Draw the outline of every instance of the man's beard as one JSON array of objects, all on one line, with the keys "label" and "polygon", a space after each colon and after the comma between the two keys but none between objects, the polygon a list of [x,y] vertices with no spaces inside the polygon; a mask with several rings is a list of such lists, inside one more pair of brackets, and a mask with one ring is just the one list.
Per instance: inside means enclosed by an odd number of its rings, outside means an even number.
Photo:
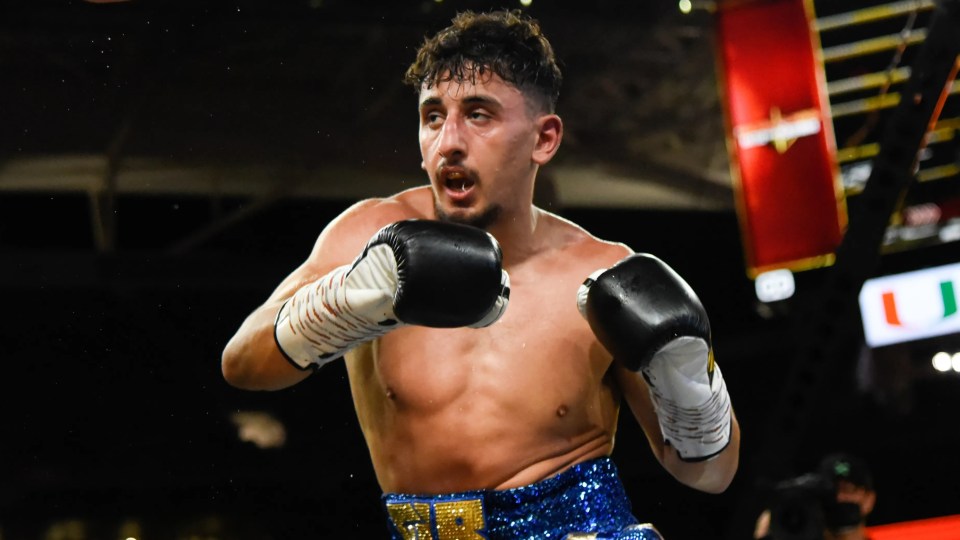
[{"label": "man's beard", "polygon": [[498,220],[502,212],[502,206],[495,204],[489,206],[478,214],[470,216],[451,215],[444,211],[436,200],[435,203],[435,212],[439,221],[455,223],[466,225],[481,229],[486,230]]}]

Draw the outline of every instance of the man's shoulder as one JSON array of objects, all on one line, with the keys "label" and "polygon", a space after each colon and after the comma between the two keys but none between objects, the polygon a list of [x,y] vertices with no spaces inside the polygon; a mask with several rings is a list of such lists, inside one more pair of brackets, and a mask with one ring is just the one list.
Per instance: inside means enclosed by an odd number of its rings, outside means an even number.
[{"label": "man's shoulder", "polygon": [[568,251],[582,261],[598,265],[608,265],[618,261],[630,254],[632,250],[624,243],[599,238],[579,225],[567,219],[551,213],[545,213],[545,218],[551,221],[551,226],[557,239],[555,245],[559,246],[563,251]]},{"label": "man's shoulder", "polygon": [[344,217],[382,222],[385,224],[406,219],[419,219],[428,218],[431,207],[429,188],[413,188],[387,196],[367,198],[356,202],[344,212]]},{"label": "man's shoulder", "polygon": [[361,251],[370,239],[377,231],[390,224],[407,219],[423,219],[428,217],[429,206],[424,206],[422,194],[418,195],[414,189],[388,196],[368,198],[355,202],[327,224],[321,232],[309,257],[311,261],[324,261],[323,266],[346,264]]},{"label": "man's shoulder", "polygon": [[426,217],[433,207],[433,193],[428,185],[421,185],[398,192],[383,200],[393,202],[407,208],[420,216]]}]

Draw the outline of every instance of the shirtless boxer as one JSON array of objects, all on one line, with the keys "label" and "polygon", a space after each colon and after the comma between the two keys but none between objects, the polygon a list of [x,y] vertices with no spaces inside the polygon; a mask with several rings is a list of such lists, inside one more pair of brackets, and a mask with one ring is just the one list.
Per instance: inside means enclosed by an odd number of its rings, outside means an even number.
[{"label": "shirtless boxer", "polygon": [[633,254],[627,246],[598,239],[576,225],[531,204],[538,167],[550,162],[561,142],[564,126],[554,111],[561,80],[552,49],[536,22],[513,11],[458,14],[452,25],[424,43],[405,77],[418,91],[422,164],[430,183],[385,198],[358,201],[324,228],[310,254],[243,323],[224,350],[221,368],[227,381],[239,388],[269,390],[293,386],[330,362],[345,361],[355,407],[380,487],[390,534],[393,539],[508,538],[660,538],[655,529],[636,520],[610,457],[622,397],[646,433],[654,455],[673,476],[688,486],[714,494],[726,490],[738,466],[739,430],[720,371],[712,359],[709,324],[699,301],[683,280],[653,256]]}]

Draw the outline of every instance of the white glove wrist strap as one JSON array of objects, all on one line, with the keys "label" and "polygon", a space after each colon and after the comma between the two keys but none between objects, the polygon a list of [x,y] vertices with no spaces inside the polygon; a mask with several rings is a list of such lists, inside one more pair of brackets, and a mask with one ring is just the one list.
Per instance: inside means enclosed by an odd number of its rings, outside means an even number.
[{"label": "white glove wrist strap", "polygon": [[393,311],[393,301],[397,287],[396,261],[392,251],[385,245],[378,245],[369,249],[364,257],[351,266],[342,266],[316,281],[300,288],[279,310],[275,323],[275,337],[279,348],[292,363],[303,370],[313,366],[318,368],[339,357],[363,342],[376,338],[399,326]]},{"label": "white glove wrist strap", "polygon": [[719,367],[713,362],[712,353],[704,340],[697,338],[678,338],[660,350],[644,370],[663,436],[677,451],[680,458],[686,461],[701,461],[716,456],[728,445],[731,431],[731,408],[729,396]]}]

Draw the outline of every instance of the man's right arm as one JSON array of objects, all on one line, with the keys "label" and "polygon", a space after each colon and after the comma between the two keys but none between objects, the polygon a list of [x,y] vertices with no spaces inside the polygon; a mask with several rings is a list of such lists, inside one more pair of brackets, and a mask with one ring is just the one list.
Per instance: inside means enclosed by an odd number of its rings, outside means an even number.
[{"label": "man's right arm", "polygon": [[311,371],[299,369],[288,361],[277,346],[274,327],[279,310],[298,290],[343,265],[350,263],[362,249],[372,234],[388,223],[412,217],[412,212],[402,204],[390,199],[371,199],[357,203],[336,218],[323,230],[306,260],[282,281],[265,302],[248,315],[224,349],[221,362],[222,373],[228,383],[239,388],[251,390],[277,390],[297,384],[310,375]]},{"label": "man's right arm", "polygon": [[339,358],[358,345],[409,324],[440,328],[488,326],[501,317],[509,299],[509,279],[502,267],[502,252],[493,235],[473,227],[422,219],[409,219],[412,212],[394,212],[399,203],[370,203],[352,208],[325,230],[308,260],[281,284],[269,300],[245,321],[224,352],[223,371],[227,382],[246,389],[278,389],[298,383],[309,373]]}]

